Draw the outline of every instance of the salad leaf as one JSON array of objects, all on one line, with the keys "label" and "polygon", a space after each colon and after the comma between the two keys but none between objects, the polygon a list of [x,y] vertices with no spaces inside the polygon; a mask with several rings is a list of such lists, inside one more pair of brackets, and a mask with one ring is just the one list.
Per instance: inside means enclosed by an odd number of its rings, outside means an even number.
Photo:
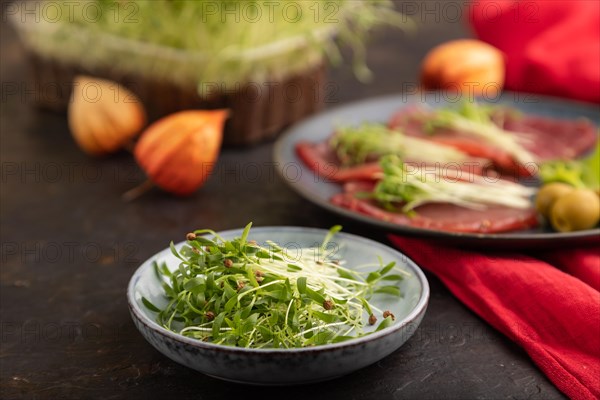
[{"label": "salad leaf", "polygon": [[600,189],[600,139],[596,144],[595,148],[592,154],[580,160],[560,160],[543,163],[540,167],[540,176],[543,183],[560,182],[568,184],[578,188],[586,188],[594,190]]},{"label": "salad leaf", "polygon": [[401,206],[401,211],[409,213],[422,204],[431,203],[452,203],[463,207],[475,209],[486,209],[488,205],[500,205],[515,208],[527,208],[531,206],[530,197],[535,193],[535,189],[511,182],[499,180],[495,182],[491,182],[482,177],[472,177],[470,182],[448,180],[438,172],[424,171],[417,167],[405,165],[398,156],[391,155],[382,158],[381,163],[384,173],[382,180],[376,186],[372,196],[387,208],[393,210]]},{"label": "salad leaf", "polygon": [[458,108],[440,108],[435,110],[432,117],[427,121],[427,125],[432,134],[435,134],[435,129],[439,127],[452,129],[477,138],[494,146],[502,148],[507,152],[517,161],[523,164],[532,163],[536,161],[536,157],[522,145],[523,135],[517,135],[498,126],[494,121],[492,117],[498,108],[493,106],[483,105],[473,102],[465,102]]},{"label": "salad leaf", "polygon": [[452,162],[459,162],[467,159],[468,155],[461,151],[448,146],[441,145],[428,140],[408,136],[398,130],[390,129],[383,124],[375,123],[364,123],[355,127],[338,127],[329,142],[330,146],[334,149],[338,158],[343,165],[356,165],[377,159],[385,155],[394,154],[406,159],[433,163]]}]

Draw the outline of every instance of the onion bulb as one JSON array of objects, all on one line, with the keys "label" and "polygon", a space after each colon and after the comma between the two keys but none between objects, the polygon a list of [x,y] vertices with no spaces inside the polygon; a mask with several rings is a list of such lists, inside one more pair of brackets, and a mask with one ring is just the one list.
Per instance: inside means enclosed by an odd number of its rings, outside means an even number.
[{"label": "onion bulb", "polygon": [[68,110],[68,119],[70,130],[78,146],[89,155],[98,156],[115,152],[126,146],[143,128],[146,122],[146,115],[140,100],[130,91],[117,83],[87,76],[79,76],[75,78]]},{"label": "onion bulb", "polygon": [[426,56],[422,63],[421,70],[421,84],[424,90],[446,90],[475,95],[495,96],[503,89],[505,74],[505,65],[503,53],[496,48],[484,42],[473,39],[461,39],[447,42],[432,49]]}]

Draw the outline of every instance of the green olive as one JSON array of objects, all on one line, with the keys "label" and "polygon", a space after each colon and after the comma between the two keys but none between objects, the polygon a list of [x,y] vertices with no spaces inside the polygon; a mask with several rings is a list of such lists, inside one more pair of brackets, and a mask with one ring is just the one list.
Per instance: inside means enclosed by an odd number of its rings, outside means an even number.
[{"label": "green olive", "polygon": [[545,185],[538,191],[535,204],[537,210],[539,214],[546,218],[550,218],[550,211],[553,205],[557,199],[561,197],[574,190],[572,186],[564,183],[554,182]]},{"label": "green olive", "polygon": [[600,200],[594,191],[586,189],[576,189],[557,199],[551,209],[550,216],[551,223],[554,228],[561,232],[566,232],[589,229],[597,225],[600,220]]}]

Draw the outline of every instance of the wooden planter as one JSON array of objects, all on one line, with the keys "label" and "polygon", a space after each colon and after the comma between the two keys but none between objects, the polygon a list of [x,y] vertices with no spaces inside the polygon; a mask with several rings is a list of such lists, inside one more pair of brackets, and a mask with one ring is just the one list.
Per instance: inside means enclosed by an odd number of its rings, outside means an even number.
[{"label": "wooden planter", "polygon": [[309,69],[303,73],[290,76],[283,79],[263,82],[243,82],[231,87],[216,83],[201,85],[204,96],[200,96],[196,84],[191,84],[184,88],[169,82],[155,81],[139,76],[128,75],[108,70],[91,70],[82,66],[64,63],[30,52],[29,56],[33,74],[34,86],[39,93],[35,96],[36,104],[40,107],[61,112],[66,111],[71,93],[74,77],[80,73],[114,81],[128,88],[140,98],[144,105],[151,121],[180,110],[191,109],[205,109],[230,108],[231,116],[225,127],[224,145],[250,145],[273,138],[284,128],[321,108],[324,102],[324,86],[326,78],[326,68],[324,63]]}]

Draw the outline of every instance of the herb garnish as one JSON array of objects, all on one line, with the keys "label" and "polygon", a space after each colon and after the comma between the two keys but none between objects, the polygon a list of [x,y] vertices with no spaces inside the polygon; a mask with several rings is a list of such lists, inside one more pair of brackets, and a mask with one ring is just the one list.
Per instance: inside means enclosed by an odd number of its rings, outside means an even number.
[{"label": "herb garnish", "polygon": [[[232,240],[226,240],[210,229],[198,230],[186,236],[187,243],[178,251],[171,242],[171,251],[180,261],[178,268],[171,272],[164,263],[154,265],[169,303],[163,310],[142,298],[147,308],[157,313],[157,322],[165,328],[189,337],[218,344],[251,348],[292,348],[335,343],[369,334],[364,330],[365,320],[371,325],[376,324],[378,314],[383,318],[375,330],[391,326],[395,316],[387,310],[380,310],[369,301],[374,294],[402,296],[396,282],[402,280],[407,273],[396,266],[394,262],[384,265],[380,258],[377,263],[350,269],[343,266],[343,261],[334,259],[331,240],[342,227],[334,226],[319,246],[290,251],[271,241],[262,246],[248,239],[251,223],[245,227],[241,236]],[[365,272],[360,269],[377,266],[377,271]]]},{"label": "herb garnish", "polygon": [[523,144],[529,140],[526,134],[508,131],[498,126],[493,117],[494,107],[479,104],[475,102],[463,102],[459,108],[439,108],[435,110],[426,122],[426,128],[434,135],[437,128],[448,128],[474,137],[502,149],[508,153],[517,161],[524,164],[533,163],[536,161],[536,156],[529,151]]},{"label": "herb garnish", "polygon": [[522,209],[531,207],[531,197],[536,190],[516,183],[499,179],[494,182],[476,175],[471,175],[468,182],[461,181],[445,177],[440,170],[431,171],[403,163],[402,159],[395,155],[388,155],[379,160],[383,170],[381,178],[371,196],[382,204],[388,209],[393,210],[400,208],[402,212],[414,214],[414,208],[427,203],[450,203],[467,208],[479,210],[485,210],[490,204]]},{"label": "herb garnish", "polygon": [[556,160],[543,163],[540,167],[540,177],[544,184],[554,182],[561,182],[569,184],[577,188],[586,188],[596,190],[600,190],[600,140],[598,140],[594,150],[591,154],[584,158],[579,160]]},{"label": "herb garnish", "polygon": [[371,158],[376,159],[388,154],[395,154],[405,159],[416,161],[435,163],[460,162],[468,159],[468,155],[460,150],[423,139],[409,136],[396,129],[390,129],[383,124],[371,123],[364,123],[355,127],[338,127],[329,142],[330,146],[336,151],[336,155],[343,165],[357,165],[367,162]]}]

